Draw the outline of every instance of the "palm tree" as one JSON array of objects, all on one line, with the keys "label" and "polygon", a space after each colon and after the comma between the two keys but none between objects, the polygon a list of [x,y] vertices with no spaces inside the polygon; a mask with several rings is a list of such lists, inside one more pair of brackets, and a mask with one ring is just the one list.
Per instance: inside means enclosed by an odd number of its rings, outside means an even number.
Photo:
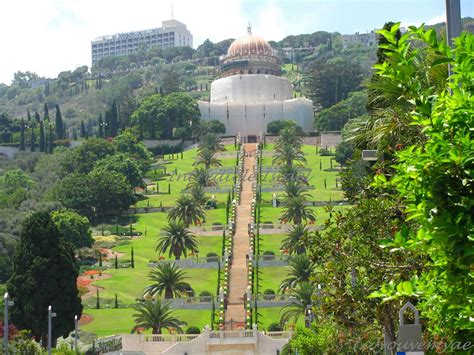
[{"label": "palm tree", "polygon": [[220,160],[216,158],[215,157],[215,152],[214,152],[209,149],[203,149],[199,151],[197,155],[196,160],[193,164],[194,165],[204,165],[204,166],[206,170],[211,168],[212,167],[222,166],[222,164]]},{"label": "palm tree", "polygon": [[280,311],[281,317],[280,322],[280,326],[284,326],[285,323],[292,319],[296,323],[300,316],[304,315],[306,311],[308,306],[312,304],[312,297],[316,294],[317,290],[317,286],[315,284],[308,282],[300,282],[296,288],[290,290],[288,302],[282,307]]},{"label": "palm tree", "polygon": [[304,186],[301,182],[297,181],[295,181],[287,180],[284,184],[284,189],[285,199],[301,196],[302,196],[306,199],[311,196],[309,194],[305,192]]},{"label": "palm tree", "polygon": [[161,237],[158,241],[155,250],[160,253],[164,253],[168,250],[170,258],[173,254],[175,258],[178,261],[183,253],[187,258],[187,252],[190,251],[194,253],[199,252],[198,243],[196,238],[182,222],[170,221],[168,225],[163,228]]},{"label": "palm tree", "polygon": [[292,226],[285,239],[282,240],[281,249],[288,250],[288,254],[304,254],[306,251],[306,242],[309,235],[309,229],[306,225],[300,224]]},{"label": "palm tree", "polygon": [[276,140],[275,145],[275,149],[288,145],[295,147],[299,150],[303,142],[304,131],[300,127],[294,126],[289,126],[280,130],[279,135]]},{"label": "palm tree", "polygon": [[187,187],[191,187],[196,185],[206,188],[204,187],[213,186],[217,184],[217,183],[212,177],[211,173],[207,170],[203,168],[196,168],[188,175],[190,181]]},{"label": "palm tree", "polygon": [[283,145],[280,147],[275,147],[275,152],[272,161],[274,165],[281,166],[288,166],[301,165],[306,162],[306,157],[305,159],[304,154],[299,147],[293,146],[289,144],[287,145]]},{"label": "palm tree", "polygon": [[304,221],[310,220],[314,222],[316,219],[314,211],[310,207],[306,205],[306,198],[302,195],[296,197],[292,197],[285,200],[285,205],[281,214],[280,218],[285,221],[292,222],[295,224],[300,224]]},{"label": "palm tree", "polygon": [[208,150],[214,153],[225,151],[225,147],[222,143],[222,139],[217,135],[213,133],[209,132],[208,132],[206,133],[205,133],[200,136],[200,140],[198,148],[198,152],[202,151],[203,150]]},{"label": "palm tree", "polygon": [[189,194],[182,194],[176,201],[174,206],[169,212],[168,216],[168,220],[176,220],[180,221],[184,223],[186,227],[190,226],[192,224],[197,224],[206,218],[206,213],[202,205],[197,201]]},{"label": "palm tree", "polygon": [[189,192],[190,195],[199,205],[204,206],[207,202],[209,199],[203,187],[199,185],[194,185],[190,187]]},{"label": "palm tree", "polygon": [[308,185],[308,181],[306,177],[299,171],[298,167],[285,165],[281,165],[279,169],[279,175],[280,173],[278,180],[279,182],[284,184],[291,181],[297,183],[301,185]]},{"label": "palm tree", "polygon": [[304,254],[300,255],[297,255],[291,258],[290,258],[288,267],[286,268],[288,277],[281,282],[280,286],[280,290],[284,291],[288,289],[294,288],[300,283],[305,282],[309,282],[309,278],[314,274],[316,268],[316,264],[312,262],[308,256]]},{"label": "palm tree", "polygon": [[193,293],[190,284],[184,281],[186,278],[184,270],[179,268],[175,263],[166,262],[158,265],[155,270],[150,271],[149,278],[153,283],[147,286],[144,290],[144,295],[155,296],[157,293],[160,297],[164,294],[164,298],[168,299],[176,297],[190,295]]},{"label": "palm tree", "polygon": [[160,334],[163,327],[169,331],[173,328],[179,333],[183,333],[182,326],[187,325],[187,323],[179,320],[173,316],[173,312],[168,301],[163,301],[159,300],[153,301],[147,300],[137,304],[133,309],[139,313],[133,314],[135,325],[132,329],[132,334],[139,328],[152,329],[152,334]]}]

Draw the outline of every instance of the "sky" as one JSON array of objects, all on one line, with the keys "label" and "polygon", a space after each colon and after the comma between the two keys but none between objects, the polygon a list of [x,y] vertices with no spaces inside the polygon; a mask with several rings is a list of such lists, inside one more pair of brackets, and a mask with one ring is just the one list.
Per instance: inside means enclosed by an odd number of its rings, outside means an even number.
[{"label": "sky", "polygon": [[[16,71],[32,71],[43,77],[55,78],[61,71],[72,70],[81,65],[91,65],[91,39],[104,35],[161,27],[161,21],[173,18],[186,24],[194,37],[194,49],[207,38],[214,42],[245,35],[247,24],[251,23],[252,31],[268,40],[280,40],[286,36],[313,32],[321,30],[347,34],[370,31],[381,27],[387,21],[401,21],[403,25],[432,24],[445,21],[445,0],[261,0],[257,1],[243,0],[0,0],[0,83],[10,84]],[[474,17],[474,0],[461,0],[461,15]]]}]

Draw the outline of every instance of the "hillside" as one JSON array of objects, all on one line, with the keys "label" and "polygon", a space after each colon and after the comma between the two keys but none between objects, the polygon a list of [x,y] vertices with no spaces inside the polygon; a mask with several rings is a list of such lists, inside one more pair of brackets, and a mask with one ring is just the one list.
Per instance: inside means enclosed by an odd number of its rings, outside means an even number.
[{"label": "hillside", "polygon": [[[57,78],[47,79],[30,72],[17,72],[11,85],[0,84],[0,112],[5,120],[16,120],[27,117],[27,110],[33,116],[36,110],[43,117],[44,103],[51,111],[59,104],[65,123],[68,136],[72,137],[79,132],[82,120],[91,135],[97,131],[98,118],[116,100],[118,107],[119,121],[125,123],[129,121],[130,114],[136,109],[141,98],[157,92],[166,94],[170,92],[181,91],[187,92],[195,99],[208,99],[210,84],[218,74],[219,56],[225,54],[233,39],[227,39],[217,43],[206,40],[196,50],[186,47],[161,49],[157,48],[132,54],[128,56],[104,59],[91,69],[84,65],[72,71],[61,72]],[[314,33],[288,36],[277,42],[270,42],[273,47],[278,50],[283,61],[283,72],[295,86],[296,95],[306,95],[315,101],[316,108],[320,100],[314,96],[314,88],[305,89],[305,84],[311,82],[314,72],[315,63],[325,62],[338,57],[345,58],[345,66],[360,66],[363,77],[368,77],[376,57],[375,46],[369,47],[358,44],[343,47],[340,34],[319,31]],[[473,18],[465,18],[462,23],[465,29],[472,30],[474,22]],[[287,48],[310,48],[310,50],[298,50],[288,53]],[[434,25],[442,35],[443,24]],[[337,101],[348,97],[348,93],[344,93]],[[293,67],[284,66],[289,63],[297,64]],[[6,129],[0,125],[0,132]],[[2,138],[1,142],[9,142]]]}]

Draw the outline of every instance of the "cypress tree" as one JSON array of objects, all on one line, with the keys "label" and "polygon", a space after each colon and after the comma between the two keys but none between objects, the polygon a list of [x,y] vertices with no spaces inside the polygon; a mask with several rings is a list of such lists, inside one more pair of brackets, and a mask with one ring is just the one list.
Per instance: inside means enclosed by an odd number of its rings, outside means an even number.
[{"label": "cypress tree", "polygon": [[100,299],[99,290],[97,287],[96,292],[96,309],[100,309]]},{"label": "cypress tree", "polygon": [[37,123],[40,123],[41,121],[41,119],[39,114],[36,110],[35,112],[35,119]]},{"label": "cypress tree", "polygon": [[67,336],[74,328],[74,315],[82,315],[82,306],[76,283],[79,272],[72,247],[64,238],[47,212],[36,212],[26,219],[22,226],[19,243],[17,243],[12,261],[12,275],[6,287],[15,305],[12,309],[12,322],[22,329],[29,329],[33,335],[41,340],[44,346],[47,342],[47,309],[51,304],[53,312],[57,313],[54,323],[52,338],[52,345],[55,346],[56,339],[61,336]]},{"label": "cypress tree", "polygon": [[56,109],[55,126],[55,131],[57,139],[60,140],[64,139],[64,127],[62,117],[60,110],[59,105],[56,105]]},{"label": "cypress tree", "polygon": [[34,127],[31,127],[31,131],[30,148],[31,152],[34,152],[36,147],[35,148],[36,139],[34,131]]},{"label": "cypress tree", "polygon": [[46,103],[44,103],[44,115],[43,119],[45,120],[49,120],[50,119],[49,114],[49,109]]},{"label": "cypress tree", "polygon": [[53,153],[53,148],[54,144],[53,139],[53,134],[51,124],[49,127],[49,132],[48,149],[48,153],[51,154]]},{"label": "cypress tree", "polygon": [[160,86],[159,92],[161,96],[164,96],[164,93],[162,87]]},{"label": "cypress tree", "polygon": [[40,122],[39,137],[39,151],[41,152],[45,152],[46,150],[45,138],[44,125],[43,121]]},{"label": "cypress tree", "polygon": [[104,124],[102,119],[102,115],[100,113],[99,118],[99,123],[98,134],[99,138],[104,138],[104,127],[103,129]]},{"label": "cypress tree", "polygon": [[114,305],[117,310],[118,308],[118,300],[117,293],[115,293],[115,304]]},{"label": "cypress tree", "polygon": [[78,140],[77,132],[78,131],[74,128],[72,132],[72,139],[74,140]]},{"label": "cypress tree", "polygon": [[104,135],[103,139],[104,138],[110,137],[110,111],[106,111],[105,113],[104,122],[104,131],[103,129]]},{"label": "cypress tree", "polygon": [[103,253],[99,252],[99,267],[102,267],[103,265],[102,254]]},{"label": "cypress tree", "polygon": [[31,115],[29,109],[27,109],[27,119],[29,123],[31,120]]},{"label": "cypress tree", "polygon": [[115,257],[115,264],[114,262],[115,269],[118,269],[118,259],[116,254]]},{"label": "cypress tree", "polygon": [[131,267],[133,270],[134,266],[134,250],[132,246],[131,251]]},{"label": "cypress tree", "polygon": [[86,132],[85,127],[83,119],[81,122],[80,131],[81,138],[85,138],[86,136]]},{"label": "cypress tree", "polygon": [[25,131],[24,133],[25,127],[24,120],[22,117],[21,121],[20,136],[20,151],[24,151],[25,149]]},{"label": "cypress tree", "polygon": [[110,134],[113,138],[114,137],[117,135],[119,126],[118,119],[118,112],[116,102],[114,98],[110,111]]}]

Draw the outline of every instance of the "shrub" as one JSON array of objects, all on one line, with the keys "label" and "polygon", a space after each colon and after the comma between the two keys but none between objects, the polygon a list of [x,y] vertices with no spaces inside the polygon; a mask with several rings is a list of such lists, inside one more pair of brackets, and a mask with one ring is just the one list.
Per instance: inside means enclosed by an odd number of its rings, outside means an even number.
[{"label": "shrub", "polygon": [[268,331],[272,332],[273,331],[283,331],[282,327],[278,324],[278,323],[274,322],[270,324],[268,328]]},{"label": "shrub", "polygon": [[275,257],[275,253],[272,251],[264,251],[263,254],[263,260],[273,260]]},{"label": "shrub", "polygon": [[201,302],[207,302],[211,301],[212,295],[209,291],[205,290],[204,290],[199,293],[200,301]]},{"label": "shrub", "polygon": [[218,260],[218,255],[215,253],[211,252],[206,255],[206,258],[207,262],[217,262]]},{"label": "shrub", "polygon": [[187,328],[186,333],[187,334],[200,334],[200,329],[198,327],[194,326],[191,326]]},{"label": "shrub", "polygon": [[265,289],[263,293],[264,293],[265,296],[264,297],[265,300],[273,300],[275,297],[275,291],[271,289]]}]

